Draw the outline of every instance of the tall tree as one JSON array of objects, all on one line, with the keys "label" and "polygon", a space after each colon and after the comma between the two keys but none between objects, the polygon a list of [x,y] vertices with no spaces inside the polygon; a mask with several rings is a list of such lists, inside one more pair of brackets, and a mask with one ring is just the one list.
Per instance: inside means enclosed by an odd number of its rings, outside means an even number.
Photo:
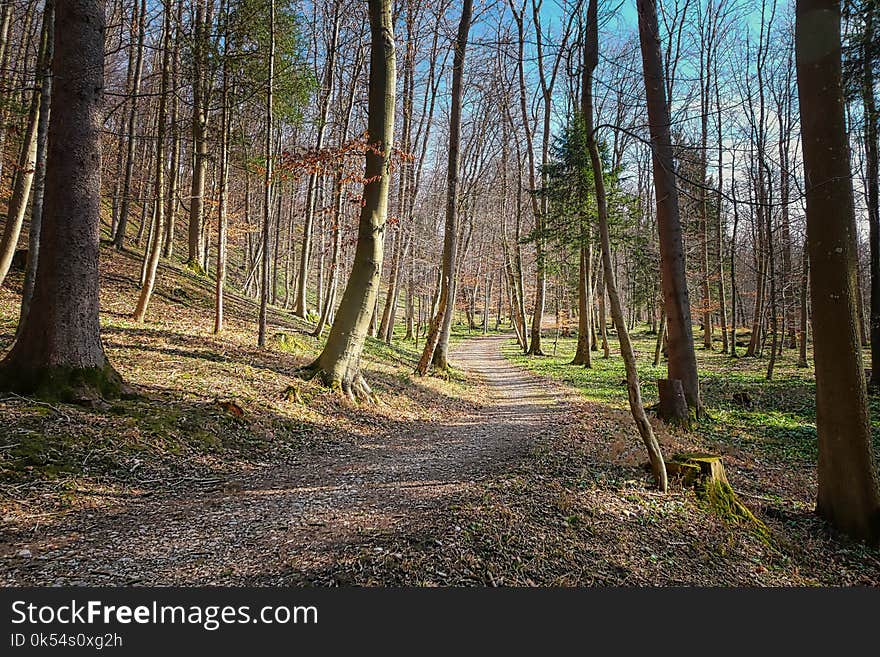
[{"label": "tall tree", "polygon": [[133,316],[135,322],[142,323],[145,319],[148,306],[154,289],[165,233],[165,204],[164,199],[165,189],[167,110],[171,68],[171,56],[170,39],[172,27],[172,3],[166,3],[163,12],[163,30],[161,42],[162,62],[157,121],[156,146],[154,181],[154,198],[153,227],[146,248],[144,274],[140,295]]},{"label": "tall tree", "polygon": [[872,450],[872,439],[858,325],[856,294],[856,226],[841,74],[840,0],[798,0],[796,7],[796,64],[806,190],[807,241],[811,271],[811,294],[814,318],[821,318],[813,323],[816,381],[817,429],[819,446],[817,512],[847,534],[875,543],[880,542],[880,495]]},{"label": "tall tree", "polygon": [[378,295],[383,255],[383,234],[386,226],[394,130],[396,72],[395,51],[391,0],[368,0],[371,35],[371,45],[367,136],[369,147],[366,159],[357,242],[352,270],[324,349],[315,361],[301,371],[300,375],[309,378],[317,376],[327,385],[339,389],[350,399],[372,399],[372,392],[360,370],[360,357]]},{"label": "tall tree", "polygon": [[[327,37],[326,52],[316,119],[316,150],[320,151],[323,148],[328,121],[328,113],[334,85],[334,79],[342,13],[342,0],[333,0],[332,13]],[[311,172],[308,179],[306,210],[303,226],[303,237],[301,248],[299,274],[297,280],[296,297],[294,311],[299,317],[305,317],[307,312],[307,288],[311,266],[311,259],[313,228],[319,180],[318,172]]]},{"label": "tall tree", "polygon": [[457,36],[453,61],[447,173],[446,207],[444,227],[444,242],[442,262],[441,287],[437,313],[433,318],[426,339],[426,343],[416,369],[417,374],[425,375],[432,363],[440,370],[447,369],[447,355],[443,349],[439,355],[435,353],[445,324],[449,323],[454,312],[456,285],[457,218],[459,207],[459,158],[463,77],[468,35],[470,31],[473,0],[464,0]]},{"label": "tall tree", "polygon": [[586,137],[593,173],[602,255],[603,268],[611,309],[612,319],[616,328],[622,356],[624,360],[630,409],[648,454],[655,483],[660,490],[665,492],[668,486],[667,473],[661,450],[643,406],[635,356],[625,321],[612,262],[604,172],[594,128],[593,113],[593,74],[598,63],[598,21],[597,0],[588,0],[586,43],[584,54],[581,110],[586,129]]},{"label": "tall tree", "polygon": [[637,0],[639,31],[652,151],[661,265],[661,280],[667,319],[668,361],[668,378],[681,380],[688,406],[699,416],[703,413],[694,347],[690,303],[685,268],[685,256],[682,238],[678,191],[670,130],[671,118],[666,96],[666,88],[657,17],[656,0]]},{"label": "tall tree", "polygon": [[275,0],[270,0],[269,5],[268,29],[269,37],[267,56],[265,135],[265,145],[264,150],[265,162],[262,240],[261,288],[258,327],[258,346],[265,347],[267,327],[267,310],[270,294],[270,278],[269,274],[270,254],[270,235],[273,182],[274,100],[274,86],[276,47],[275,30]]},{"label": "tall tree", "polygon": [[137,44],[133,61],[134,69],[131,75],[132,83],[130,90],[128,116],[126,124],[127,138],[125,168],[121,194],[122,195],[118,219],[113,237],[115,247],[119,250],[124,250],[131,200],[131,186],[135,162],[136,134],[143,65],[146,15],[147,9],[146,0],[141,0],[139,8],[137,1],[133,5],[134,21],[137,26]]},{"label": "tall tree", "polygon": [[196,0],[193,30],[192,121],[191,128],[193,159],[193,168],[191,181],[188,238],[188,265],[196,271],[203,272],[203,248],[202,233],[205,209],[205,195],[209,161],[208,136],[211,84],[209,69],[209,53],[213,0]]},{"label": "tall tree", "polygon": [[46,49],[39,74],[41,100],[38,121],[36,161],[33,188],[33,200],[28,240],[28,250],[17,334],[20,333],[30,309],[35,285],[40,246],[45,191],[46,163],[48,152],[48,135],[50,114],[52,83],[52,62],[54,54],[54,14],[55,0],[47,0],[44,9],[47,26],[47,36]]},{"label": "tall tree", "polygon": [[76,401],[117,396],[125,391],[122,381],[105,356],[100,335],[99,315],[98,232],[101,197],[101,154],[102,104],[104,85],[104,3],[99,0],[66,0],[57,4],[56,13],[54,82],[47,163],[45,204],[37,280],[32,305],[18,339],[0,366],[0,388],[33,394],[41,397]]}]

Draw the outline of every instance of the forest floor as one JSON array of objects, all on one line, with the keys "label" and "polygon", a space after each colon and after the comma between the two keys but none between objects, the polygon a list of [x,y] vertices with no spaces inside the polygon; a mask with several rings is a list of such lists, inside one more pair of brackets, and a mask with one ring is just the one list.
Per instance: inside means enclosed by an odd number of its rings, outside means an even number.
[{"label": "forest floor", "polygon": [[[736,409],[716,411],[715,419],[690,432],[657,431],[666,454],[697,449],[722,451],[733,486],[772,533],[769,541],[750,528],[713,515],[691,490],[676,485],[665,495],[653,491],[638,437],[620,400],[619,377],[611,365],[593,372],[563,366],[564,355],[521,362],[508,335],[458,339],[452,358],[456,368],[449,379],[411,375],[418,354],[412,343],[398,339],[392,348],[370,339],[362,362],[380,403],[360,407],[291,374],[321,346],[304,332],[309,326],[277,309],[272,315],[269,348],[255,348],[255,305],[231,294],[228,327],[219,337],[211,334],[211,283],[179,268],[163,266],[148,323],[136,326],[128,319],[137,295],[138,258],[106,250],[102,254],[102,324],[109,358],[140,397],[91,407],[43,404],[19,397],[0,398],[0,585],[850,585],[880,585],[880,553],[837,536],[811,512],[815,471],[805,447],[765,449],[754,418],[742,428]],[[0,289],[0,349],[10,344],[16,320],[19,276],[11,289]],[[755,386],[758,412],[774,415]]]}]

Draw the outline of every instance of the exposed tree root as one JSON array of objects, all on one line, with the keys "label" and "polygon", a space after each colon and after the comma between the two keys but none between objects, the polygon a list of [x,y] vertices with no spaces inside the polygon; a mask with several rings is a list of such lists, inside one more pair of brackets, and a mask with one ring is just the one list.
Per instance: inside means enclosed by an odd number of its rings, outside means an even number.
[{"label": "exposed tree root", "polygon": [[347,368],[345,375],[340,376],[324,369],[316,362],[300,368],[294,372],[294,376],[306,380],[318,379],[323,385],[339,392],[352,402],[378,403],[378,398],[372,390],[358,368]]}]

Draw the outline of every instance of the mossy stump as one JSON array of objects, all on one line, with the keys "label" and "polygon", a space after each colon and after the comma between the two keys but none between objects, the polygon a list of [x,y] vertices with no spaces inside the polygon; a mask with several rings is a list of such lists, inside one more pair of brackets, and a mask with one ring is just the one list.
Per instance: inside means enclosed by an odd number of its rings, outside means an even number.
[{"label": "mossy stump", "polygon": [[771,537],[769,529],[741,502],[728,481],[721,457],[717,455],[697,453],[687,453],[674,456],[667,464],[667,471],[670,477],[679,477],[684,485],[694,487],[698,498],[710,508],[716,515],[729,522],[746,525],[767,542]]}]

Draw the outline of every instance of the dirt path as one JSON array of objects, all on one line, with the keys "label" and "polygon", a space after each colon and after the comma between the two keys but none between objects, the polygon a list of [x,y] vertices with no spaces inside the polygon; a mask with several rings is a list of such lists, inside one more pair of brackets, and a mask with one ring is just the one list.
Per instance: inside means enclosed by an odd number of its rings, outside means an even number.
[{"label": "dirt path", "polygon": [[411,531],[432,515],[465,497],[478,481],[516,463],[536,439],[556,429],[563,420],[564,389],[539,380],[510,364],[501,354],[504,337],[490,337],[463,342],[454,354],[455,364],[482,377],[490,397],[480,412],[451,420],[441,417],[430,423],[404,425],[401,430],[363,437],[355,444],[328,455],[304,454],[299,461],[266,467],[207,488],[194,481],[189,490],[171,490],[125,500],[111,511],[93,510],[71,514],[35,528],[30,536],[16,535],[3,551],[15,555],[26,549],[32,555],[6,558],[1,579],[7,584],[181,585],[236,584],[272,585],[307,580],[303,573],[327,570],[347,544],[368,542],[373,535]]}]

